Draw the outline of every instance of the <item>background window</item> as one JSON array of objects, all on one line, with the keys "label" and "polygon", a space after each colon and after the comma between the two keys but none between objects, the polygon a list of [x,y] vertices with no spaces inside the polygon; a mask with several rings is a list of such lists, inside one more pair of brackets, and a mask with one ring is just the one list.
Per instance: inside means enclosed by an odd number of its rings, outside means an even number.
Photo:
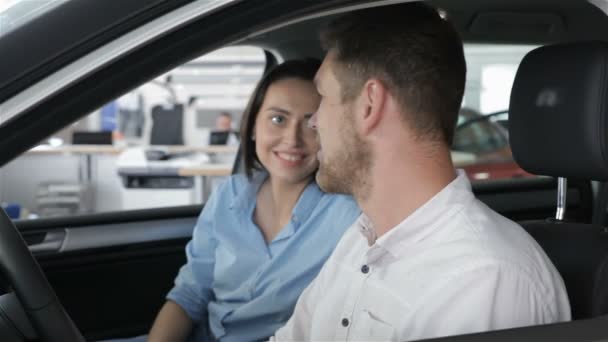
[{"label": "background window", "polygon": [[536,47],[533,46],[477,44],[465,44],[465,56],[467,63],[467,79],[462,107],[460,111],[452,148],[452,157],[456,167],[464,169],[467,174],[472,181],[489,181],[501,179],[509,179],[533,176],[521,169],[513,159],[508,140],[508,109],[511,90],[517,69],[525,54]]},{"label": "background window", "polygon": [[242,113],[257,82],[261,77],[266,66],[265,54],[262,49],[250,47],[228,47],[195,59],[107,103],[97,110],[48,138],[35,148],[0,169],[0,203],[16,217],[23,218],[45,217],[195,204],[203,203],[217,183],[231,171],[239,144],[237,132]]}]

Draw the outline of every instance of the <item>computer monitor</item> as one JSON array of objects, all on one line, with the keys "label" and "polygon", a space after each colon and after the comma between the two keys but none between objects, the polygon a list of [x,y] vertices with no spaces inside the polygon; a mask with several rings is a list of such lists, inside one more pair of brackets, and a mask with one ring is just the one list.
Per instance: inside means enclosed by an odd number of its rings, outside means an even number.
[{"label": "computer monitor", "polygon": [[76,131],[72,133],[72,144],[80,144],[103,145],[112,145],[112,131]]},{"label": "computer monitor", "polygon": [[213,131],[210,133],[209,140],[209,144],[212,145],[226,145],[228,141],[229,135],[233,132],[227,131]]},{"label": "computer monitor", "polygon": [[150,145],[183,145],[183,105],[177,104],[164,106],[162,105],[157,105],[153,107],[151,112],[152,118],[152,126],[150,136]]}]

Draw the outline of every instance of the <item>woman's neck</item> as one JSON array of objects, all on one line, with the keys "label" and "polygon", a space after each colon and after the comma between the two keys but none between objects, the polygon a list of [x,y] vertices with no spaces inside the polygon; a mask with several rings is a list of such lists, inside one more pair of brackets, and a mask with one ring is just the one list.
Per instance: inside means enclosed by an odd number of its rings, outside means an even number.
[{"label": "woman's neck", "polygon": [[270,177],[264,181],[257,196],[256,215],[255,213],[257,223],[261,228],[267,242],[271,242],[284,226],[288,224],[291,219],[293,209],[304,190],[310,182],[312,178],[308,178],[299,183],[289,183]]},{"label": "woman's neck", "polygon": [[305,188],[310,182],[311,178],[308,178],[301,182],[297,183],[289,183],[269,177],[268,182],[272,201],[271,206],[273,207],[278,219],[286,224],[290,220],[292,211]]}]

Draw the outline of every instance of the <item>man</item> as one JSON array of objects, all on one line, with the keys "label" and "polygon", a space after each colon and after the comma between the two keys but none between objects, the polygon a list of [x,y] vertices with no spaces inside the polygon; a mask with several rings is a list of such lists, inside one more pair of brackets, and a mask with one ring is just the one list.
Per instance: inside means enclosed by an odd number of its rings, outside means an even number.
[{"label": "man", "polygon": [[232,130],[232,115],[227,112],[220,112],[216,119],[215,131],[210,132],[209,145],[224,145],[237,146],[239,143],[236,132]]},{"label": "man", "polygon": [[302,294],[289,323],[276,333],[275,340],[411,340],[570,320],[570,308],[562,279],[540,247],[520,226],[496,213],[476,199],[463,172],[454,170],[449,151],[464,89],[466,69],[461,41],[451,24],[441,18],[435,10],[421,3],[408,3],[353,12],[332,23],[321,37],[328,54],[315,80],[323,101],[310,123],[318,129],[321,146],[317,182],[325,191],[352,194],[364,213],[346,233],[316,279]]},{"label": "man", "polygon": [[231,131],[232,129],[232,116],[230,113],[226,112],[220,112],[218,116],[216,118],[216,130],[219,131]]}]

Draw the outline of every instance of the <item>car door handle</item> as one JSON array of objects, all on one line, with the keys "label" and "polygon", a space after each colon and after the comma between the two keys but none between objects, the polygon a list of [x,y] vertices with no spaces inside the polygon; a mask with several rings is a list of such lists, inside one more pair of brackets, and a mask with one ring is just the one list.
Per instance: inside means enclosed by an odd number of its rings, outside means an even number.
[{"label": "car door handle", "polygon": [[29,245],[28,247],[32,253],[41,253],[56,252],[60,252],[63,245],[65,241],[67,233],[64,228],[64,230],[49,232],[46,233],[42,242]]}]

